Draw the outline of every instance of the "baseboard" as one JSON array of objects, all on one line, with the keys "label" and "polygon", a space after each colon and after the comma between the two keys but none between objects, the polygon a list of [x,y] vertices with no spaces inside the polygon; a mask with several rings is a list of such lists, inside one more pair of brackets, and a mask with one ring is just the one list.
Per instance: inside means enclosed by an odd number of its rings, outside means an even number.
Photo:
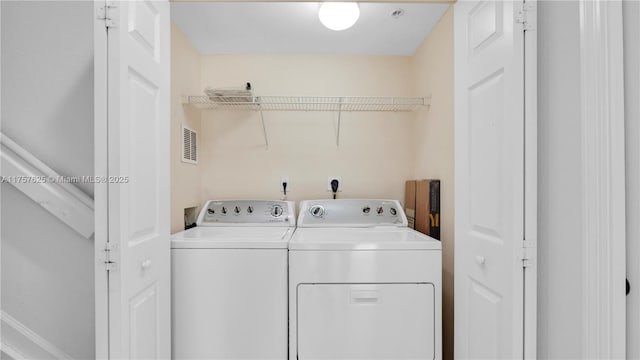
[{"label": "baseboard", "polygon": [[72,360],[73,358],[14,318],[2,310],[0,313],[1,322],[2,346],[2,351],[15,360],[46,359],[51,359]]}]

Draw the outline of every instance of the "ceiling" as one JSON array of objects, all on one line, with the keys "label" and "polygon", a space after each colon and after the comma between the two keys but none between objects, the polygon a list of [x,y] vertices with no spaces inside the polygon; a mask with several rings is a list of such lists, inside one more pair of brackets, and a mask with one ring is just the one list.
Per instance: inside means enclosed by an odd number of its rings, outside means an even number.
[{"label": "ceiling", "polygon": [[[342,31],[329,30],[320,23],[317,14],[320,3],[304,2],[266,2],[252,3],[240,2],[230,3],[208,2],[172,2],[171,7],[171,18],[201,54],[245,54],[308,53],[388,55],[412,55],[429,33],[449,6],[449,4],[389,3],[360,3],[360,18],[352,28]],[[390,13],[398,9],[404,10],[404,14],[396,19]]]}]

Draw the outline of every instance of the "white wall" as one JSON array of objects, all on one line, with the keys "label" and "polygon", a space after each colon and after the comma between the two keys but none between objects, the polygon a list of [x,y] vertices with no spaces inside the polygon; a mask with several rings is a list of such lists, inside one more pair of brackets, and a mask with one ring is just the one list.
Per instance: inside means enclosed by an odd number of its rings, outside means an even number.
[{"label": "white wall", "polygon": [[[93,11],[91,2],[25,1],[2,1],[2,37],[3,95],[2,131],[61,174],[93,174],[93,36],[92,27]],[[87,194],[92,195],[93,189],[91,184],[79,185]]]},{"label": "white wall", "polygon": [[[2,51],[2,131],[62,175],[75,176],[93,175],[93,2],[21,2],[2,1],[1,21]],[[65,352],[78,359],[94,358],[94,321],[93,242],[83,238],[23,195],[10,185],[2,184],[2,251],[2,309]],[[91,195],[94,190],[90,184],[81,185],[82,190]]]},{"label": "white wall", "polygon": [[[244,111],[203,111],[201,144],[202,200],[216,198],[280,198],[280,176],[290,176],[290,200],[327,198],[327,176],[342,176],[342,192],[338,197],[351,198],[360,197],[404,199],[404,182],[413,175],[413,113],[385,113],[381,112],[343,113],[340,134],[340,147],[336,146],[336,114],[331,112],[264,112],[269,141],[269,149],[265,150],[259,113]],[[251,82],[257,95],[380,96],[411,96],[411,75],[408,57],[394,56],[310,55],[218,55],[202,57],[202,87],[242,86],[247,81]]]},{"label": "white wall", "polygon": [[579,3],[575,1],[539,1],[538,6],[538,158],[538,302],[538,358],[545,359],[563,358],[568,359],[582,358],[582,258],[581,229],[582,207],[581,194],[580,69],[580,32]]}]

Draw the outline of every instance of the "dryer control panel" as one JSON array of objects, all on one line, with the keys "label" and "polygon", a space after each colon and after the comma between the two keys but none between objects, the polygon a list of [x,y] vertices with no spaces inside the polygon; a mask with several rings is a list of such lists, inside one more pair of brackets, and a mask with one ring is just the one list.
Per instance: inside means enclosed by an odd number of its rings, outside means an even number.
[{"label": "dryer control panel", "polygon": [[200,213],[197,222],[197,226],[276,226],[291,227],[295,226],[295,204],[291,201],[265,200],[210,200],[205,204]]},{"label": "dryer control panel", "polygon": [[395,200],[373,199],[344,199],[332,200],[326,199],[324,200],[308,200],[301,202],[298,223],[298,227],[371,227],[382,226],[407,227],[407,218],[399,201]]}]

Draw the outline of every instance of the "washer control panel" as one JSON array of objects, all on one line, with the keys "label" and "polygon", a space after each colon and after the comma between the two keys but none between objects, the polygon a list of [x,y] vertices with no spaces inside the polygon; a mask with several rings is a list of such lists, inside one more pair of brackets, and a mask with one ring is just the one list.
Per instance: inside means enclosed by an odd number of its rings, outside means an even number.
[{"label": "washer control panel", "polygon": [[395,200],[367,199],[345,199],[333,200],[327,199],[325,200],[308,200],[301,202],[298,223],[298,227],[364,227],[387,226],[402,227],[407,225],[407,218],[399,201]]},{"label": "washer control panel", "polygon": [[200,213],[197,222],[197,226],[282,226],[284,227],[295,226],[295,205],[293,201],[263,200],[211,200],[206,202]]}]

